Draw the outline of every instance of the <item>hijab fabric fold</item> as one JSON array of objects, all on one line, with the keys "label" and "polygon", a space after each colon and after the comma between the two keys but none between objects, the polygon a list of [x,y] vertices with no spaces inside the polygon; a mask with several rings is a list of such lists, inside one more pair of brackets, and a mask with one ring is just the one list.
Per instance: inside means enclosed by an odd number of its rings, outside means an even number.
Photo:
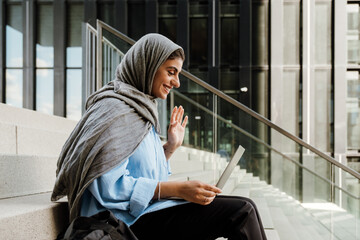
[{"label": "hijab fabric fold", "polygon": [[116,70],[116,79],[111,82],[90,96],[86,104],[86,111],[64,144],[57,163],[56,179],[51,200],[56,201],[67,195],[70,213],[70,222],[79,215],[82,195],[88,186],[97,178],[120,164],[133,153],[150,130],[153,125],[158,133],[160,133],[156,100],[151,94],[152,86],[156,71],[168,58],[170,54],[179,49],[184,59],[184,54],[182,48],[165,37],[159,34],[147,34],[131,47]]}]

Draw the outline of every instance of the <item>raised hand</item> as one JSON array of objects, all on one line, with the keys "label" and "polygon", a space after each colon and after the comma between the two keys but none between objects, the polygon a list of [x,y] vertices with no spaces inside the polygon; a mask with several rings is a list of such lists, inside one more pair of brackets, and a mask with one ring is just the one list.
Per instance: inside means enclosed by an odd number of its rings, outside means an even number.
[{"label": "raised hand", "polygon": [[169,159],[173,152],[182,144],[184,137],[185,132],[185,128],[187,124],[188,119],[187,115],[183,120],[184,110],[182,106],[178,107],[174,107],[174,108],[171,115],[169,128],[168,129],[168,139],[167,143],[164,144],[164,151],[167,159]]}]

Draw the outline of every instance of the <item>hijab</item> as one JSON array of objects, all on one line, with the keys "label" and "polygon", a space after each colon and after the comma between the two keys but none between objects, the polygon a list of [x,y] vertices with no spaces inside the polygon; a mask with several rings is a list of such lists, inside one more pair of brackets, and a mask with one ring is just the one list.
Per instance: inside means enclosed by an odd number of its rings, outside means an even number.
[{"label": "hijab", "polygon": [[156,100],[151,94],[152,86],[156,71],[169,57],[174,51],[179,50],[184,59],[184,53],[181,47],[162,35],[153,33],[144,36],[130,48],[116,70],[116,78],[111,82],[90,96],[86,103],[86,111],[64,144],[57,163],[56,180],[51,198],[53,202],[67,195],[70,213],[70,222],[79,215],[82,195],[88,186],[97,178],[120,164],[133,153],[153,126],[160,133]]}]

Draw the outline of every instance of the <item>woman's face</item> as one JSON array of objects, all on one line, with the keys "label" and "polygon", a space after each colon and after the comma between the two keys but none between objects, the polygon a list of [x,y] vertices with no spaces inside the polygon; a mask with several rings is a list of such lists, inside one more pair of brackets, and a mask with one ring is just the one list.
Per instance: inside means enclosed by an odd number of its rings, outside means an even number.
[{"label": "woman's face", "polygon": [[157,98],[166,99],[170,91],[173,87],[177,88],[180,87],[179,74],[180,73],[182,69],[183,61],[181,58],[176,58],[174,59],[169,59],[164,62],[158,69],[155,75],[152,87],[152,90],[151,95]]}]

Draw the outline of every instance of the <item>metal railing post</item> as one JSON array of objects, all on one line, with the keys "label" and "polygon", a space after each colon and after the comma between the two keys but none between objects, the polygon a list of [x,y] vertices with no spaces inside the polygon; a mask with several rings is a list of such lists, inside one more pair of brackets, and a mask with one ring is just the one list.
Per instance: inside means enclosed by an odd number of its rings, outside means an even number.
[{"label": "metal railing post", "polygon": [[99,90],[102,86],[102,72],[103,74],[102,67],[102,28],[100,24],[99,20],[97,20],[97,57],[96,55],[97,61],[97,71],[96,86],[96,90]]}]

